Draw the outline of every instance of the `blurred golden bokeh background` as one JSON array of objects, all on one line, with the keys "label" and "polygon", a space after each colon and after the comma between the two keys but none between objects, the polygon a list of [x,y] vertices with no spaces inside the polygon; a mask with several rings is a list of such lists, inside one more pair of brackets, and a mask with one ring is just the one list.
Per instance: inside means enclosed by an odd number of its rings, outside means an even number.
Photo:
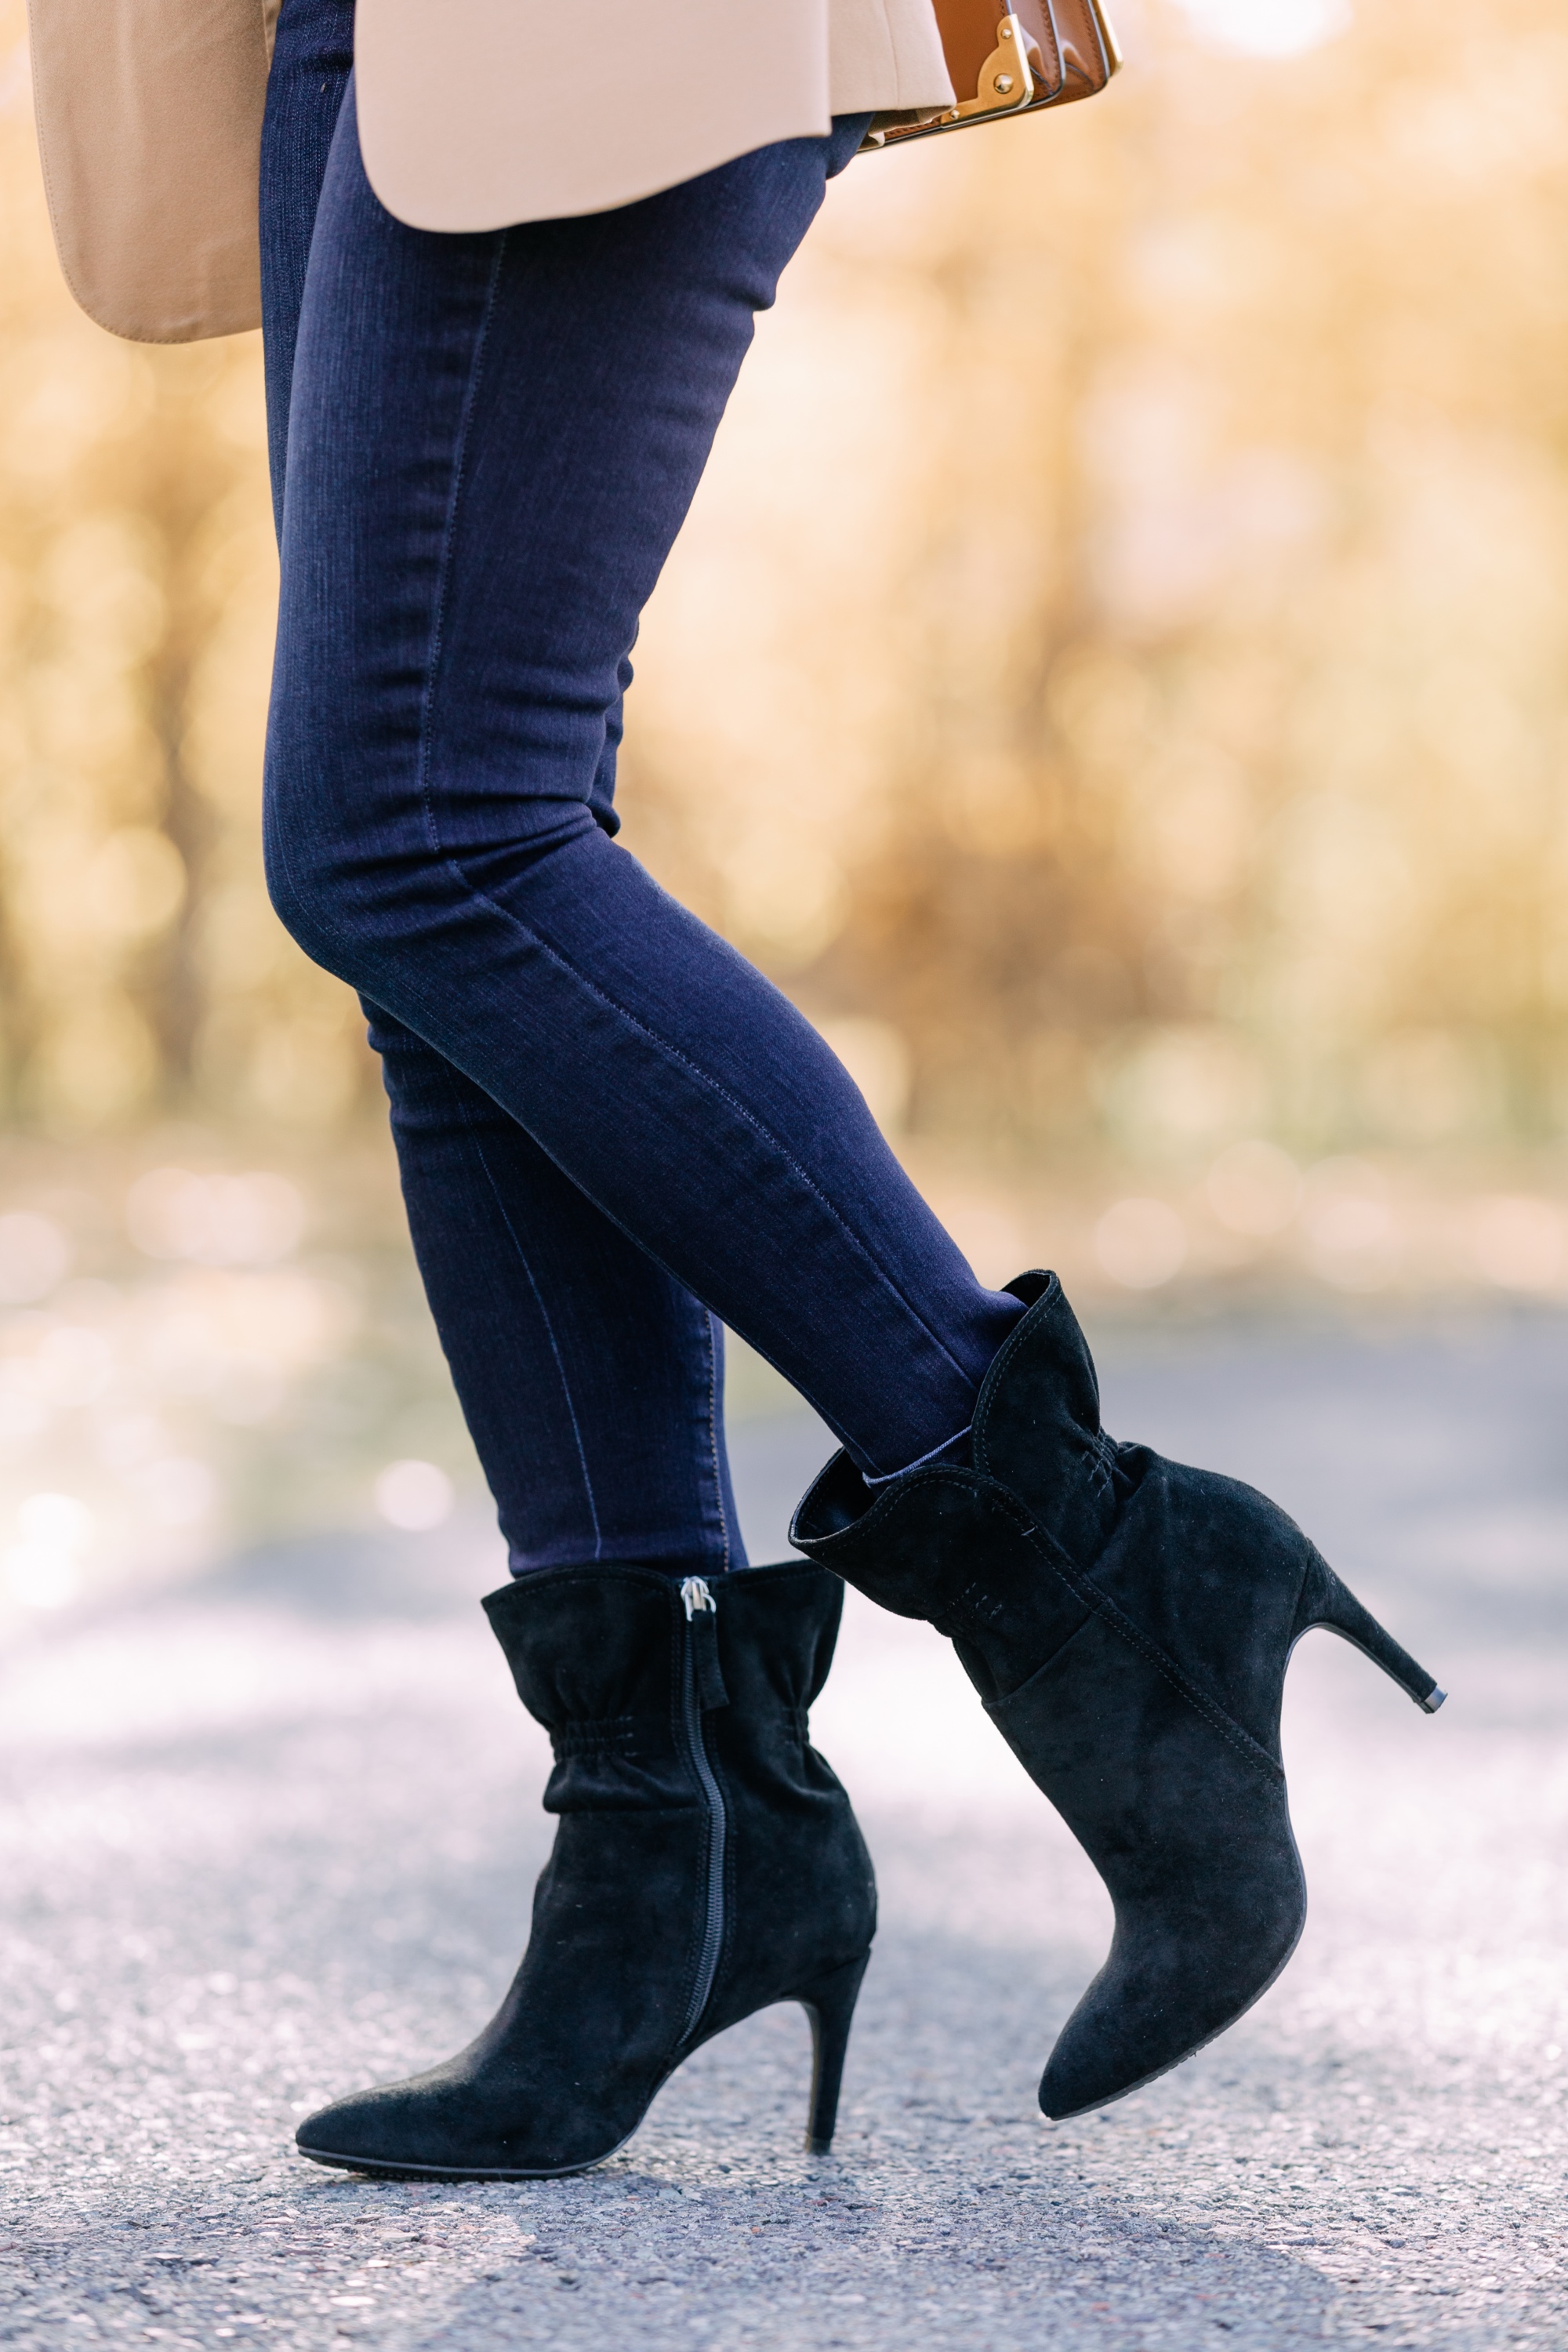
[{"label": "blurred golden bokeh background", "polygon": [[[1568,1295],[1568,26],[1552,0],[1126,0],[1117,12],[1130,68],[1096,104],[859,161],[839,182],[760,340],[639,646],[622,788],[627,845],[793,993],[841,1051],[911,1168],[988,1278],[1047,1258],[1103,1313]],[[55,267],[34,143],[22,7],[0,5],[0,163],[8,244],[0,320],[0,1593],[25,1609],[106,1575],[339,1511],[424,1525],[473,1474],[402,1243],[377,1081],[353,998],[301,958],[269,912],[260,872],[258,780],[275,592],[258,338],[168,350],[119,344],[75,311]]]}]

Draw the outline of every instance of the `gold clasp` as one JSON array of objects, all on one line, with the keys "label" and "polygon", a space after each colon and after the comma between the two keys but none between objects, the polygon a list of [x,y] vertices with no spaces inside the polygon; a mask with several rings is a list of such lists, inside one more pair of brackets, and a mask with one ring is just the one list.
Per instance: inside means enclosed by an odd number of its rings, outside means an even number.
[{"label": "gold clasp", "polygon": [[1019,110],[1031,104],[1034,97],[1034,81],[1027,52],[1027,37],[1020,20],[1010,12],[1002,17],[997,29],[997,45],[979,72],[975,98],[960,101],[948,120],[963,120],[994,112]]}]

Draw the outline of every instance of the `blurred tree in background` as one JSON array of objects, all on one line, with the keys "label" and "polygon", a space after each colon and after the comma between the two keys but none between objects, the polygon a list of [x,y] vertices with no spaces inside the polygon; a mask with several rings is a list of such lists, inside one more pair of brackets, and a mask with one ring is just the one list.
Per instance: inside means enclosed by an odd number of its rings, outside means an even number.
[{"label": "blurred tree in background", "polygon": [[[860,161],[837,183],[749,364],[639,647],[622,789],[627,845],[785,985],[833,1040],[982,1274],[1051,1262],[1096,1311],[1126,1292],[1186,1299],[1502,1290],[1568,1296],[1568,31],[1555,0],[1499,0],[1483,23],[1451,1],[1116,0],[1131,66],[1097,103]],[[427,1528],[477,1477],[409,1258],[358,1007],[293,948],[266,903],[259,843],[260,761],[276,590],[258,338],[173,350],[120,344],[77,314],[57,272],[38,178],[20,0],[0,0],[0,1626],[261,1536],[367,1519]],[[735,1351],[732,1406],[758,1369]]]},{"label": "blurred tree in background", "polygon": [[[860,162],[838,183],[743,381],[696,513],[645,627],[623,790],[630,846],[779,977],[840,1044],[887,1118],[1004,1165],[1110,1150],[1157,1165],[1270,1133],[1307,1156],[1358,1143],[1531,1142],[1568,1125],[1568,31],[1551,0],[1500,0],[1483,27],[1455,0],[1366,0],[1342,23],[1330,0],[1147,0],[1123,26],[1132,67],[1097,104]],[[0,302],[0,939],[5,1117],[66,1137],[181,1112],[321,1132],[375,1098],[353,1000],[293,950],[265,905],[257,833],[259,761],[274,588],[257,341],[165,351],[120,345],[75,314],[54,268],[33,146],[20,11],[7,0],[0,152],[10,251]]]},{"label": "blurred tree in background", "polygon": [[270,916],[259,867],[259,773],[276,578],[267,488],[258,337],[168,350],[120,343],[75,311],[54,260],[35,150],[22,8],[9,0],[0,16],[0,186],[9,248],[0,300],[0,1098],[6,1122],[68,1137],[127,1127],[175,1109],[310,1129],[337,1120],[369,1089],[352,1000],[300,958]]},{"label": "blurred tree in background", "polygon": [[902,1056],[915,1133],[966,1139],[981,1158],[1039,1163],[1083,1144],[1173,1163],[1261,1130],[1308,1156],[1367,1141],[1421,1147],[1556,1138],[1568,1123],[1568,27],[1549,0],[1504,0],[1482,31],[1455,0],[1362,0],[1353,24],[1307,0],[1200,0],[1140,11],[1125,26],[1131,67],[1102,102],[858,163],[795,268],[655,614],[632,770],[651,801],[648,847],[710,909],[893,1085]]}]

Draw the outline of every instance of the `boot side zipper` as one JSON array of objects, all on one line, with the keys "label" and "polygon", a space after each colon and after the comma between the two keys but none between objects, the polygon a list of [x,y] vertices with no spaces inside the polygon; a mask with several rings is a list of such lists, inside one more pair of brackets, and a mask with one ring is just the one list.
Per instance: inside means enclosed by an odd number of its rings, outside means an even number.
[{"label": "boot side zipper", "polygon": [[[702,1680],[696,1649],[700,1637],[712,1643],[716,1633],[716,1602],[707,1581],[700,1578],[687,1578],[679,1590],[686,1618],[682,1664],[682,1714],[687,1743],[708,1817],[704,1895],[704,1924],[696,1978],[679,2040],[683,2045],[697,2028],[711,1991],[723,1939],[727,1815],[722,1792],[707,1754],[702,1718]],[[709,1620],[699,1633],[699,1617]]]}]

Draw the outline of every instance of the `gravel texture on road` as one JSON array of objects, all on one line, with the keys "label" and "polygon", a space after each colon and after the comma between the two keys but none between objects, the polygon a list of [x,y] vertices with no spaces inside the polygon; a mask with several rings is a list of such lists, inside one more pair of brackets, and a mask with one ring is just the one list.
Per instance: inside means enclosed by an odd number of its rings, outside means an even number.
[{"label": "gravel texture on road", "polygon": [[[1568,1324],[1544,1317],[1361,1336],[1268,1329],[1111,1340],[1105,1385],[1110,1426],[1258,1481],[1287,1505],[1453,1696],[1430,1722],[1350,1649],[1318,1635],[1297,1654],[1287,1700],[1287,1755],[1314,1907],[1297,1961],[1242,2025],[1172,2076],[1087,2122],[1047,2126],[1034,2088],[1053,2033],[1103,1956],[1110,1914],[1093,1874],[987,1726],[943,1643],[856,1603],[814,1732],[860,1806],[883,1884],[883,1924],[852,2044],[839,2141],[828,2160],[802,2155],[809,2040],[798,2010],[773,2010],[703,2051],[670,2083],[636,2139],[595,2175],[522,2187],[383,2184],[314,2168],[290,2153],[294,2120],[323,2097],[447,2055],[488,2016],[513,1966],[551,1828],[537,1805],[547,1758],[475,1605],[499,1564],[482,1531],[339,1539],[238,1560],[195,1585],[49,1622],[0,1659],[0,2340],[27,2352],[94,2345],[513,2347],[820,2347],[1140,2352],[1352,2343],[1458,2347],[1567,2345],[1563,1846],[1568,1804]],[[735,1446],[758,1558],[778,1556],[780,1516],[824,1451],[805,1418],[742,1429]]]}]

